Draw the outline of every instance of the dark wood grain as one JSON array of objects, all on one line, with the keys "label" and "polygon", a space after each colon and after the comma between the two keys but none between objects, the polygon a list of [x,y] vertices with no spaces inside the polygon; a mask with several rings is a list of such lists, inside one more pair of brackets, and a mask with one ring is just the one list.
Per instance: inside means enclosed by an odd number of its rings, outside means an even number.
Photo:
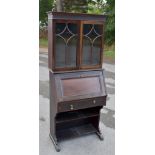
[{"label": "dark wood grain", "polygon": [[[100,135],[99,124],[100,117],[100,113],[99,112],[102,107],[106,105],[106,99],[107,95],[106,90],[103,70],[100,70],[96,71],[81,71],[66,73],[54,73],[50,72],[50,135],[54,141],[54,144],[57,145],[57,139],[60,140],[59,133],[60,132],[64,130],[66,130],[66,132],[63,132],[62,135],[67,133],[72,137],[70,132],[74,131],[73,129],[77,128],[77,132],[81,134],[80,135],[84,132],[86,134],[94,132]],[[69,112],[78,113],[78,115],[77,115],[67,114]],[[88,128],[86,127],[93,126],[95,130],[91,130],[91,128],[92,127]],[[83,115],[80,115],[82,111]]]},{"label": "dark wood grain", "polygon": [[[62,112],[71,111],[82,109],[93,107],[101,106],[105,106],[106,104],[106,97],[98,97],[94,98],[90,98],[81,100],[76,100],[72,101],[62,102],[58,103],[58,112]],[[73,108],[73,109],[71,108],[72,106]]]},{"label": "dark wood grain", "polygon": [[90,77],[86,78],[80,78],[68,79],[62,80],[63,95],[66,96],[72,96],[79,95],[88,94],[96,92],[100,92],[100,87],[99,78],[97,77]]},{"label": "dark wood grain", "polygon": [[[104,75],[104,70],[102,69],[103,55],[104,40],[103,39],[104,35],[102,35],[95,45],[95,48],[91,45],[90,55],[88,54],[85,60],[89,57],[89,63],[83,63],[83,54],[87,48],[83,48],[85,44],[83,39],[84,35],[83,31],[85,31],[84,24],[98,25],[99,29],[99,33],[103,34],[104,30],[105,15],[99,15],[83,14],[75,13],[53,12],[48,12],[48,58],[50,94],[50,136],[57,151],[60,151],[60,147],[58,145],[58,140],[60,140],[60,137],[67,136],[71,137],[77,135],[79,136],[83,134],[96,133],[100,139],[103,139],[99,128],[100,115],[100,111],[102,107],[106,105],[107,94]],[[61,40],[57,40],[56,36],[63,37],[66,44],[66,41],[72,34],[73,38],[75,35],[69,31],[70,24],[72,31],[76,29],[76,26],[72,26],[75,24],[77,25],[77,42],[70,45],[67,44],[65,46],[66,50],[61,48],[60,47],[62,44]],[[92,40],[98,34],[91,33]],[[98,52],[94,57],[95,49]],[[62,55],[64,51],[66,52],[64,56]],[[64,24],[66,25],[66,29],[64,29]],[[76,54],[70,52],[75,52],[76,48]],[[59,65],[58,62],[63,62]],[[64,36],[58,36],[62,34]],[[100,49],[99,53],[97,49]],[[69,48],[66,46],[70,46]]]},{"label": "dark wood grain", "polygon": [[48,20],[48,66],[49,68],[53,68],[52,65],[52,61],[53,55],[52,57],[53,49],[53,32],[52,32],[54,28],[53,27],[53,22],[52,24],[53,21],[52,20]]},{"label": "dark wood grain", "polygon": [[58,19],[62,20],[60,19],[65,20],[63,19],[68,20],[84,20],[99,21],[105,21],[106,17],[106,15],[102,15],[90,14],[74,13],[58,12],[48,12],[48,18],[51,19]]}]

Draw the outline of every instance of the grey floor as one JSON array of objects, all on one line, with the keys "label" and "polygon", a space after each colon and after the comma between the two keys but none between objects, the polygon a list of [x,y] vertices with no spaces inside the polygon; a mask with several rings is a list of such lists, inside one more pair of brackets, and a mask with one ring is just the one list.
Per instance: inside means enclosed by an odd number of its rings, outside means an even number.
[{"label": "grey floor", "polygon": [[98,137],[94,134],[89,135],[67,140],[60,142],[61,152],[56,152],[52,143],[49,137],[49,79],[47,63],[48,63],[48,57],[47,52],[40,49],[39,70],[39,124],[39,151],[40,155],[57,155],[55,154],[64,155],[114,155],[115,153],[115,75],[114,71],[115,71],[115,64],[105,63],[102,65],[105,70],[106,83],[108,95],[107,104],[101,111],[101,113],[100,128],[104,136],[104,141],[100,141]]}]

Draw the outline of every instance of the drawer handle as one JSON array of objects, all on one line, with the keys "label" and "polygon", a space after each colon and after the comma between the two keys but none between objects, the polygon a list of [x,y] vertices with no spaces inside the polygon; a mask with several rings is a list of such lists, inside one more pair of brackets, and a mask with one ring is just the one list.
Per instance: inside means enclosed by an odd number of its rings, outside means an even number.
[{"label": "drawer handle", "polygon": [[96,102],[96,100],[93,100],[94,105]]},{"label": "drawer handle", "polygon": [[71,106],[70,104],[70,109],[73,110],[74,109],[72,104]]}]

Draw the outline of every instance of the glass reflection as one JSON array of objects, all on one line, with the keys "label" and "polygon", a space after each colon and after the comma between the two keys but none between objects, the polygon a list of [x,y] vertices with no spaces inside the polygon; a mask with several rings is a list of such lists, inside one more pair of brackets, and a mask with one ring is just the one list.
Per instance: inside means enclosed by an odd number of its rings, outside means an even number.
[{"label": "glass reflection", "polygon": [[85,37],[83,39],[83,50],[82,54],[83,52],[82,59],[82,64],[85,65],[89,65],[91,62],[90,58],[91,60],[91,43],[89,39]]},{"label": "glass reflection", "polygon": [[57,23],[56,26],[56,39],[55,54],[55,58],[56,66],[57,68],[72,67],[76,67],[76,51],[78,39],[77,38],[77,24],[68,23]]},{"label": "glass reflection", "polygon": [[67,63],[66,66],[69,67],[75,67],[76,65],[76,49],[77,37],[73,37],[68,43],[67,49],[68,55],[68,59],[66,63]]},{"label": "glass reflection", "polygon": [[61,68],[61,67],[65,66],[65,53],[66,45],[64,41],[61,37],[56,37],[55,52],[56,50],[55,55],[55,64],[57,68]]},{"label": "glass reflection", "polygon": [[99,64],[100,63],[100,59],[101,45],[101,37],[99,37],[96,39],[95,40],[93,44],[92,51],[92,64],[95,65]]},{"label": "glass reflection", "polygon": [[98,25],[94,24],[96,25],[90,24],[84,24],[83,29],[84,27],[83,32],[83,53],[82,64],[85,65],[96,65],[100,64],[100,58],[102,50],[101,47],[102,49],[102,31],[103,25]]}]

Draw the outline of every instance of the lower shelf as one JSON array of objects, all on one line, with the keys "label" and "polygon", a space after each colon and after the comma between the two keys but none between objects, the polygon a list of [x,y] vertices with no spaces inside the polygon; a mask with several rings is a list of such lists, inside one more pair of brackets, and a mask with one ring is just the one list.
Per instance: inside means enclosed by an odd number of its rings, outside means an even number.
[{"label": "lower shelf", "polygon": [[78,110],[73,111],[69,112],[65,112],[57,114],[56,121],[57,124],[60,123],[72,121],[80,119],[83,119],[91,117],[99,116],[100,112],[100,107],[96,107],[94,108],[90,108]]},{"label": "lower shelf", "polygon": [[83,125],[70,128],[57,131],[57,136],[58,140],[61,140],[71,138],[77,137],[83,135],[89,134],[92,133],[96,133],[97,131],[93,125],[91,124],[87,124]]}]

